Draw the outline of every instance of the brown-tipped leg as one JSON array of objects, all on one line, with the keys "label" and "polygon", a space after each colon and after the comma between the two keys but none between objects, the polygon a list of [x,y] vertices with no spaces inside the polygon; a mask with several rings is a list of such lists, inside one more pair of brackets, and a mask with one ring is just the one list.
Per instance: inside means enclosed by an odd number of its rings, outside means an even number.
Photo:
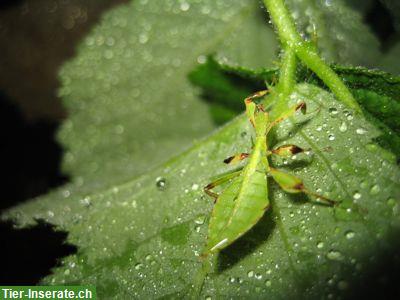
[{"label": "brown-tipped leg", "polygon": [[[310,152],[312,151],[312,148],[308,148],[304,149],[296,145],[292,144],[287,144],[289,145],[283,145],[272,150],[268,151],[268,155],[274,154],[279,156],[288,157],[299,153]],[[333,148],[330,146],[327,147],[323,148],[322,147],[321,151],[328,152],[332,152]]]},{"label": "brown-tipped leg", "polygon": [[312,196],[323,201],[327,204],[333,206],[338,204],[338,202],[313,192],[308,191],[303,183],[301,179],[289,173],[286,173],[277,169],[270,168],[269,172],[281,188],[285,191],[289,193],[304,193]]},{"label": "brown-tipped leg", "polygon": [[292,144],[287,144],[289,145],[283,145],[279,147],[272,150],[271,149],[271,153],[276,155],[283,156],[291,156],[300,153],[302,153],[309,150],[310,149],[304,149],[296,145]]},{"label": "brown-tipped leg", "polygon": [[211,190],[213,187],[214,189],[214,185],[210,184],[209,184],[203,188],[203,189],[205,193],[213,198],[213,201],[215,204],[217,200],[219,196],[220,195],[216,193]]},{"label": "brown-tipped leg", "polygon": [[304,188],[302,191],[306,194],[308,194],[320,200],[324,201],[327,205],[332,206],[340,205],[338,204],[340,203],[339,201],[335,201],[333,200],[316,193],[311,192],[307,190]]},{"label": "brown-tipped leg", "polygon": [[305,102],[301,102],[295,107],[295,111],[296,111],[300,110],[302,114],[306,114],[307,112],[307,107]]},{"label": "brown-tipped leg", "polygon": [[247,158],[250,155],[247,153],[241,153],[239,154],[238,154],[231,156],[227,158],[223,161],[226,164],[234,164],[239,162]]},{"label": "brown-tipped leg", "polygon": [[295,113],[300,110],[304,115],[306,112],[306,104],[305,102],[301,102],[291,107],[287,110],[282,113],[279,117],[272,122],[270,124],[267,131],[268,131],[273,127],[279,123],[285,120],[295,114]]},{"label": "brown-tipped leg", "polygon": [[227,174],[219,178],[205,186],[203,189],[206,194],[210,196],[214,199],[214,203],[216,202],[219,196],[220,195],[212,191],[212,189],[240,175],[242,171],[241,168],[240,170]]},{"label": "brown-tipped leg", "polygon": [[263,104],[257,104],[257,109],[260,111],[265,113],[266,112]]},{"label": "brown-tipped leg", "polygon": [[268,93],[269,93],[269,90],[261,90],[263,91],[259,91],[254,93],[247,97],[246,98],[245,100],[246,102],[251,101],[255,99],[260,98],[264,96]]},{"label": "brown-tipped leg", "polygon": [[264,107],[263,109],[262,105],[256,105],[253,101],[254,99],[262,97],[266,95],[269,91],[268,90],[264,90],[255,93],[247,97],[244,101],[246,108],[246,113],[248,118],[253,126],[254,128],[255,126],[255,114],[257,109],[263,111],[264,113]]}]

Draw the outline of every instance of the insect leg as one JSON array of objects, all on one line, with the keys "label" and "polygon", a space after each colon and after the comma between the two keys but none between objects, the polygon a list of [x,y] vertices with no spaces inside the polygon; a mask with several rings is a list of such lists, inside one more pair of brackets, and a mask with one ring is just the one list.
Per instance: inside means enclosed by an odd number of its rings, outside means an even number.
[{"label": "insect leg", "polygon": [[285,191],[289,193],[304,193],[312,196],[323,201],[327,204],[332,206],[337,204],[338,202],[335,201],[318,194],[310,191],[306,189],[302,180],[293,175],[270,167],[269,172],[281,188]]},{"label": "insect leg", "polygon": [[292,144],[286,144],[288,145],[283,145],[277,148],[273,149],[268,153],[286,157],[300,153],[301,153],[308,150],[302,148],[296,145]]},{"label": "insect leg", "polygon": [[255,127],[255,114],[257,107],[261,110],[263,111],[263,110],[262,106],[257,106],[253,101],[254,99],[262,97],[266,95],[269,91],[267,90],[263,90],[258,92],[257,92],[249,96],[244,100],[246,108],[246,113],[253,127]]},{"label": "insect leg", "polygon": [[[300,153],[306,152],[308,151],[312,151],[312,149],[310,148],[304,149],[296,145],[292,144],[286,144],[288,145],[283,145],[268,151],[266,156],[270,156],[272,154],[280,156],[287,157]],[[320,150],[326,152],[330,152],[334,149],[333,148],[329,146],[327,147],[323,148]]]},{"label": "insect leg", "polygon": [[304,115],[306,112],[306,104],[305,102],[301,102],[291,107],[287,110],[282,113],[278,118],[273,121],[274,122],[269,123],[268,127],[267,132],[274,126],[288,118],[295,114],[298,110],[302,110],[301,111]]},{"label": "insect leg", "polygon": [[234,164],[241,161],[245,159],[249,156],[249,153],[239,153],[241,154],[236,154],[227,158],[223,161],[226,164]]},{"label": "insect leg", "polygon": [[242,170],[240,170],[225,175],[218,178],[214,181],[210,183],[203,188],[204,192],[213,198],[215,203],[216,201],[219,196],[220,195],[212,191],[212,189],[238,176],[242,173]]}]

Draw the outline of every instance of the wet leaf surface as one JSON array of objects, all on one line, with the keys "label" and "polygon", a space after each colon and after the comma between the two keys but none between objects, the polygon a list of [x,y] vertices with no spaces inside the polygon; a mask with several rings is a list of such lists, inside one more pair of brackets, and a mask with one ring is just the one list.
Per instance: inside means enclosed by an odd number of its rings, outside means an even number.
[{"label": "wet leaf surface", "polygon": [[[247,234],[220,254],[218,270],[205,281],[203,296],[218,297],[246,296],[280,298],[296,296],[305,299],[344,295],[352,291],[352,286],[383,256],[394,252],[396,244],[392,238],[400,230],[399,207],[399,170],[391,154],[384,151],[373,141],[381,132],[360,116],[353,115],[325,91],[310,85],[300,85],[292,101],[305,100],[312,114],[281,125],[276,136],[277,144],[292,143],[313,150],[300,160],[304,162],[299,166],[295,160],[274,161],[275,166],[292,172],[302,178],[310,189],[342,202],[336,209],[310,203],[305,197],[292,197],[271,183],[272,210]],[[19,223],[32,222],[32,217],[44,219],[70,232],[69,241],[78,246],[78,254],[65,259],[63,267],[57,269],[43,282],[64,284],[77,282],[97,285],[103,298],[140,297],[180,297],[186,295],[201,264],[199,256],[205,243],[208,216],[213,202],[204,195],[201,187],[208,183],[210,177],[230,170],[221,161],[230,154],[249,149],[251,129],[246,119],[241,116],[181,155],[135,180],[90,194],[83,198],[73,193],[63,200],[60,194],[68,194],[66,189],[9,211],[7,217],[17,219]],[[161,189],[158,183],[160,176],[166,185]],[[347,130],[339,130],[344,122]]]}]

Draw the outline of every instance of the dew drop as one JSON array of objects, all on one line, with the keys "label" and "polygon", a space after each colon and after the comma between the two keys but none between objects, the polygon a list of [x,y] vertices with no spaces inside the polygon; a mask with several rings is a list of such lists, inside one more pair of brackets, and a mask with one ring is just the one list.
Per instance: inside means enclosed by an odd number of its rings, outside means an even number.
[{"label": "dew drop", "polygon": [[204,224],[205,218],[206,217],[202,215],[202,216],[197,217],[194,222],[199,225],[200,225]]},{"label": "dew drop", "polygon": [[254,271],[249,271],[247,274],[249,278],[252,278],[254,275]]},{"label": "dew drop", "polygon": [[320,242],[317,243],[317,248],[320,249],[324,247],[324,243],[320,241]]},{"label": "dew drop", "polygon": [[379,193],[380,192],[380,188],[379,185],[375,185],[371,187],[370,193],[371,195],[375,195]]},{"label": "dew drop", "polygon": [[357,134],[362,135],[366,133],[368,131],[366,129],[362,128],[357,128],[356,131]]},{"label": "dew drop", "polygon": [[346,238],[349,239],[350,239],[354,238],[355,234],[353,231],[347,231],[345,234]]},{"label": "dew drop", "polygon": [[160,190],[165,190],[166,188],[166,179],[161,177],[157,177],[156,180],[156,187]]},{"label": "dew drop", "polygon": [[331,141],[335,140],[335,136],[332,134],[331,133],[328,137],[329,140]]},{"label": "dew drop", "polygon": [[335,260],[338,261],[343,260],[343,258],[342,254],[338,251],[334,250],[330,250],[327,255],[327,258],[331,260]]},{"label": "dew drop", "polygon": [[356,191],[353,195],[353,199],[357,200],[361,198],[361,193],[357,192]]},{"label": "dew drop", "polygon": [[139,39],[139,43],[142,44],[146,44],[148,42],[149,38],[147,34],[146,33],[142,33],[141,35],[140,33]]},{"label": "dew drop", "polygon": [[90,207],[91,205],[91,201],[89,197],[86,197],[80,200],[81,204],[85,207]]},{"label": "dew drop", "polygon": [[353,120],[353,116],[350,112],[346,111],[345,110],[345,115],[348,121],[349,119],[349,121]]},{"label": "dew drop", "polygon": [[198,184],[193,184],[191,188],[193,191],[194,191],[198,190],[199,186]]},{"label": "dew drop", "polygon": [[131,202],[131,206],[134,208],[137,208],[137,204],[136,200],[134,200]]},{"label": "dew drop", "polygon": [[204,55],[200,55],[199,57],[198,55],[197,61],[199,64],[203,64],[206,63],[207,59],[208,58]]},{"label": "dew drop", "polygon": [[138,263],[134,266],[135,270],[139,270],[143,265],[144,264]]},{"label": "dew drop", "polygon": [[329,111],[330,115],[335,116],[338,114],[338,110],[336,108],[332,107],[328,109],[330,110]]},{"label": "dew drop", "polygon": [[346,132],[347,130],[347,124],[344,122],[342,122],[339,128],[340,132]]},{"label": "dew drop", "polygon": [[266,286],[269,287],[270,287],[272,283],[271,282],[270,280],[266,280],[265,283]]},{"label": "dew drop", "polygon": [[188,2],[184,2],[180,4],[180,9],[183,11],[188,11],[190,8],[190,4]]}]

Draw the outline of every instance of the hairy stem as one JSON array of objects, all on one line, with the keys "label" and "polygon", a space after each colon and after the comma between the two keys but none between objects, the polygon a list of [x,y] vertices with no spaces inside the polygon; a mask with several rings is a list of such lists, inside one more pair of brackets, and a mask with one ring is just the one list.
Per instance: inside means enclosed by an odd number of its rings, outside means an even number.
[{"label": "hairy stem", "polygon": [[281,66],[280,71],[279,81],[280,91],[285,97],[290,95],[290,94],[293,89],[296,82],[295,73],[296,75],[296,66],[297,64],[296,59],[296,55],[292,48],[287,46],[284,50]]},{"label": "hairy stem", "polygon": [[295,52],[298,58],[302,61],[327,85],[337,98],[349,107],[361,113],[361,109],[349,90],[338,76],[324,61],[319,55],[316,49],[313,47],[301,37],[297,30],[294,22],[288,10],[285,5],[283,0],[263,0],[265,5],[269,12],[272,20],[275,25],[284,48],[288,49],[289,48]]},{"label": "hairy stem", "polygon": [[296,81],[296,77],[295,79],[297,61],[295,52],[290,46],[285,46],[281,62],[278,89],[279,93],[279,98],[275,110],[277,112],[281,112],[287,109],[287,99],[290,95],[294,88]]},{"label": "hairy stem", "polygon": [[297,31],[294,23],[290,14],[288,10],[285,6],[282,0],[264,0],[264,3],[270,14],[271,18],[275,25],[278,31],[279,37],[281,41],[284,45],[287,44],[291,47],[294,47],[296,43],[300,43],[303,41]]}]

